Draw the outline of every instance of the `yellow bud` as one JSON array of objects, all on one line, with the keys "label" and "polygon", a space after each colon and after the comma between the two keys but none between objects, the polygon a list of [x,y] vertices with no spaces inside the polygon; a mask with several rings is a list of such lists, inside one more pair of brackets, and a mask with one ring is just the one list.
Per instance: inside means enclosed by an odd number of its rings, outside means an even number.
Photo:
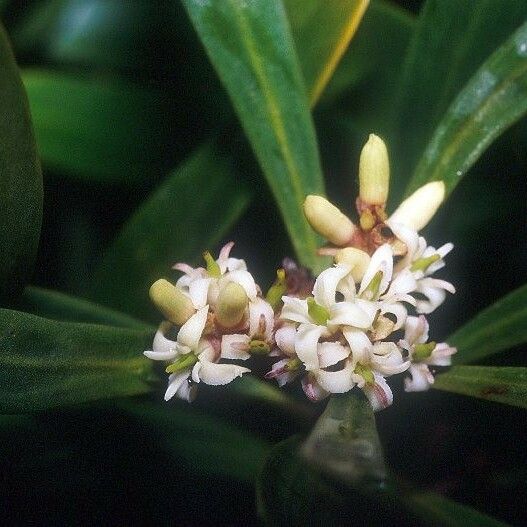
[{"label": "yellow bud", "polygon": [[412,195],[402,202],[389,219],[387,223],[399,223],[418,231],[425,227],[434,215],[444,199],[445,195],[445,186],[443,181],[437,181],[426,184],[415,191]]},{"label": "yellow bud", "polygon": [[305,216],[312,228],[332,243],[338,246],[346,244],[350,239],[354,231],[355,227],[351,220],[346,216],[336,207],[323,197],[315,195],[310,195],[306,197],[303,207]]},{"label": "yellow bud", "polygon": [[355,282],[359,282],[361,281],[370,262],[370,256],[364,251],[354,248],[349,247],[340,250],[335,254],[335,263],[343,263],[351,267],[351,274]]},{"label": "yellow bud", "polygon": [[149,291],[149,295],[152,301],[165,318],[177,325],[183,325],[196,311],[190,298],[186,296],[183,292],[165,279],[160,279],[152,284]]},{"label": "yellow bud", "polygon": [[245,313],[248,303],[248,298],[244,289],[238,284],[233,282],[229,282],[219,292],[216,314],[216,318],[221,325],[226,328],[233,327],[240,323]]},{"label": "yellow bud", "polygon": [[360,199],[365,203],[371,205],[381,205],[386,203],[389,190],[389,180],[390,174],[388,153],[384,141],[379,137],[371,133],[368,140],[361,152],[359,166]]}]

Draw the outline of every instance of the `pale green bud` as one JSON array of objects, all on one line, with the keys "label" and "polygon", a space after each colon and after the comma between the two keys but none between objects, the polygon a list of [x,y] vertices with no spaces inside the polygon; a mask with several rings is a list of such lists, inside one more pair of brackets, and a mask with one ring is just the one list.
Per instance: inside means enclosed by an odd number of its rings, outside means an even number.
[{"label": "pale green bud", "polygon": [[335,255],[335,262],[345,264],[351,267],[351,273],[352,277],[355,282],[360,282],[362,279],[370,262],[370,256],[365,252],[356,248],[349,247],[339,250]]},{"label": "pale green bud", "polygon": [[441,181],[436,181],[427,184],[416,190],[412,195],[402,202],[387,222],[400,223],[416,231],[420,230],[426,226],[434,215],[444,199],[445,195],[445,184]]},{"label": "pale green bud", "polygon": [[152,284],[149,291],[149,295],[152,301],[165,318],[174,324],[179,325],[183,325],[191,316],[195,314],[196,310],[193,305],[191,299],[187,296],[179,289],[165,279],[160,279]]},{"label": "pale green bud", "polygon": [[360,188],[359,195],[362,202],[371,205],[382,205],[386,203],[389,190],[389,181],[390,173],[388,152],[384,141],[379,137],[371,133],[367,142],[364,146],[361,152],[359,166],[359,178]]},{"label": "pale green bud", "polygon": [[220,325],[226,328],[234,327],[242,321],[249,301],[246,293],[243,287],[238,284],[233,282],[229,282],[219,291],[216,313],[216,317]]},{"label": "pale green bud", "polygon": [[306,218],[313,229],[335,245],[340,246],[347,244],[352,237],[355,227],[351,220],[336,207],[327,200],[321,196],[315,195],[308,195],[305,200],[303,207]]}]

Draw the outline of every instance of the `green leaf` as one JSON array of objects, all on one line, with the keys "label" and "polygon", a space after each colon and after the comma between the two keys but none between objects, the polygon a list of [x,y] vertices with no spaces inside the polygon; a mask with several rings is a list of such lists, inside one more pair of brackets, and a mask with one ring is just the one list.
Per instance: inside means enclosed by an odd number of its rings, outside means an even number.
[{"label": "green leaf", "polygon": [[311,193],[322,194],[324,189],[314,129],[308,106],[308,102],[285,11],[280,1],[270,3],[263,0],[248,3],[237,0],[226,0],[222,2],[203,2],[196,0],[185,0],[184,4],[214,66],[228,92],[281,211],[283,218],[300,261],[309,267],[316,268],[320,263],[316,259],[317,238],[303,217],[302,204],[305,196]]},{"label": "green leaf", "polygon": [[49,290],[29,285],[24,291],[21,297],[20,309],[47,318],[58,320],[91,323],[149,331],[155,330],[147,324],[128,315],[91,302],[87,300],[56,291]]},{"label": "green leaf", "polygon": [[172,168],[177,157],[174,153],[173,140],[177,133],[178,114],[164,89],[153,87],[147,88],[113,78],[87,77],[51,71],[27,69],[21,73],[27,90],[34,122],[39,150],[45,167],[91,181],[138,184],[156,177]]},{"label": "green leaf", "polygon": [[418,165],[408,187],[408,193],[430,181],[443,180],[450,192],[489,145],[509,127],[527,112],[527,23],[525,23],[486,61],[456,98],[439,124]]},{"label": "green leaf", "polygon": [[168,452],[173,459],[183,460],[195,473],[206,475],[227,477],[241,482],[254,483],[270,447],[266,442],[243,430],[232,426],[221,420],[205,415],[185,402],[167,405],[160,403],[129,401],[122,400],[118,402],[117,406],[131,416],[139,420],[141,424],[155,430],[160,437],[162,448]]},{"label": "green leaf", "polygon": [[43,186],[41,173],[26,97],[17,66],[6,35],[2,26],[0,25],[0,181],[0,301],[12,302],[15,296],[23,287],[31,274],[33,263],[38,247],[42,215]]},{"label": "green leaf", "polygon": [[453,366],[448,372],[437,375],[433,387],[437,389],[461,394],[520,407],[527,408],[527,368],[517,367],[458,366],[457,366]]},{"label": "green leaf", "polygon": [[330,2],[318,1],[305,2],[304,0],[285,0],[284,4],[286,8],[292,32],[309,97],[310,102],[313,106],[319,98],[357,29],[368,6],[369,0],[338,0]]},{"label": "green leaf", "polygon": [[399,141],[391,149],[398,154],[393,160],[399,176],[404,179],[413,172],[418,161],[438,124],[455,97],[484,61],[527,17],[527,3],[522,0],[472,0],[466,3],[455,0],[427,0],[419,18],[418,26],[407,53],[394,104],[397,126],[393,137]]},{"label": "green leaf", "polygon": [[203,251],[216,245],[248,206],[251,196],[251,190],[236,173],[235,157],[223,152],[216,144],[206,144],[192,154],[190,158],[161,184],[128,221],[110,248],[95,274],[94,283],[94,297],[104,303],[140,317],[154,313],[148,296],[149,287],[154,281],[170,272],[172,265],[178,261],[194,261]]},{"label": "green leaf", "polygon": [[15,311],[0,310],[0,413],[24,413],[99,399],[144,393],[152,389],[151,381],[155,379],[152,369],[152,363],[141,354],[152,343],[152,332],[141,331],[70,322],[58,322]]},{"label": "green leaf", "polygon": [[406,501],[413,511],[420,516],[428,525],[440,527],[506,527],[506,523],[500,521],[490,517],[468,506],[456,502],[437,494],[430,492],[420,492],[407,496]]},{"label": "green leaf", "polygon": [[476,315],[473,319],[457,330],[447,339],[450,344],[458,348],[458,352],[453,357],[454,364],[461,364],[474,362],[518,345],[527,342],[527,285],[525,285],[510,293]]},{"label": "green leaf", "polygon": [[305,443],[302,450],[303,456],[312,466],[334,478],[359,487],[372,487],[379,488],[383,485],[386,475],[381,445],[377,433],[374,415],[371,405],[362,393],[354,391],[349,394],[332,396],[324,412],[320,417]]}]

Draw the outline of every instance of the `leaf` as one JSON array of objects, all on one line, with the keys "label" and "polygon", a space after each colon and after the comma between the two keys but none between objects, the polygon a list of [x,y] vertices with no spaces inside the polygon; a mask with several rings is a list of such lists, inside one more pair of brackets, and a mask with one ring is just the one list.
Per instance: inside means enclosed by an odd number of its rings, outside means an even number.
[{"label": "leaf", "polygon": [[155,379],[152,370],[152,363],[141,354],[152,343],[152,332],[134,330],[79,323],[53,321],[16,311],[0,310],[0,413],[24,413],[105,398],[145,393],[152,389],[151,381]]},{"label": "leaf", "polygon": [[419,492],[407,496],[407,502],[415,513],[419,515],[424,520],[426,524],[433,526],[458,527],[506,527],[506,523],[500,521],[490,517],[481,512],[476,510],[471,507],[457,503],[442,496],[431,492]]},{"label": "leaf", "polygon": [[196,473],[205,475],[220,476],[246,483],[253,483],[262,466],[269,447],[267,443],[242,429],[234,427],[219,419],[210,417],[191,407],[185,402],[167,405],[156,403],[121,400],[116,406],[125,411],[129,415],[139,420],[142,426],[151,428],[159,435],[163,449],[167,451],[173,459],[180,459]]},{"label": "leaf", "polygon": [[443,180],[450,192],[489,145],[509,127],[527,112],[527,23],[525,23],[486,61],[456,98],[439,124],[418,165],[408,187],[408,193],[430,181]]},{"label": "leaf", "polygon": [[320,265],[315,256],[317,238],[303,217],[302,204],[306,195],[311,193],[322,194],[324,189],[313,123],[308,108],[308,102],[285,13],[281,2],[227,0],[223,2],[203,2],[196,0],[185,0],[184,4],[198,34],[219,76],[227,90],[280,209],[290,237],[301,262],[313,269]]},{"label": "leaf", "polygon": [[320,417],[305,443],[302,449],[302,454],[308,462],[319,470],[339,480],[358,487],[366,487],[381,488],[386,478],[386,472],[381,445],[377,433],[373,411],[370,403],[362,394],[355,391],[343,396],[332,396],[324,412]]},{"label": "leaf", "polygon": [[193,153],[190,158],[161,184],[128,221],[106,254],[95,274],[94,283],[94,297],[104,303],[140,317],[153,314],[148,292],[150,285],[159,278],[166,275],[176,261],[193,261],[205,250],[211,248],[221,240],[225,233],[248,206],[251,196],[251,190],[237,175],[233,156],[226,154],[216,144],[206,144]]},{"label": "leaf", "polygon": [[325,88],[347,47],[354,35],[368,6],[369,0],[339,0],[328,3],[322,1],[306,2],[302,0],[286,0],[284,1],[304,78],[305,84],[308,89],[308,96],[312,106],[316,103]]},{"label": "leaf", "polygon": [[47,318],[63,321],[69,321],[99,324],[154,332],[153,327],[124,313],[119,312],[91,302],[87,300],[63,293],[29,285],[24,291],[21,297],[20,309]]},{"label": "leaf", "polygon": [[453,366],[448,372],[437,375],[433,387],[437,389],[461,394],[520,407],[527,408],[527,368],[517,367],[458,366],[457,366]]},{"label": "leaf", "polygon": [[152,87],[145,87],[112,78],[90,77],[43,70],[26,69],[21,73],[28,93],[40,153],[45,166],[56,171],[97,182],[138,184],[146,182],[173,167],[178,156],[173,147],[173,139],[177,134],[178,112],[164,89]]},{"label": "leaf", "polygon": [[460,2],[456,0],[427,0],[419,17],[418,26],[406,55],[404,66],[393,106],[396,110],[397,127],[393,136],[398,142],[390,149],[398,154],[393,160],[398,176],[404,179],[414,171],[417,163],[438,124],[455,97],[484,61],[527,17],[527,4],[522,0],[505,0],[498,2],[491,0],[473,0],[469,2]]},{"label": "leaf", "polygon": [[42,216],[43,187],[41,171],[36,149],[26,97],[17,66],[4,29],[0,26],[0,182],[1,207],[0,212],[0,302],[12,302],[16,294],[23,288],[31,273],[34,260],[38,247]]},{"label": "leaf", "polygon": [[495,303],[479,313],[471,320],[452,334],[448,339],[449,344],[458,347],[458,352],[453,357],[454,364],[472,363],[523,343],[527,342],[527,285],[524,285],[499,300]]}]

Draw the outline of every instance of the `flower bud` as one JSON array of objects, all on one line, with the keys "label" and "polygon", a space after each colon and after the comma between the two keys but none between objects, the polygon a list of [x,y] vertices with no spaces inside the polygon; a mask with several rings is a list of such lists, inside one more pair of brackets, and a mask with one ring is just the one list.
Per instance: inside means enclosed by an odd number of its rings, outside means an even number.
[{"label": "flower bud", "polygon": [[389,222],[398,223],[406,226],[416,231],[418,231],[425,227],[434,215],[445,197],[445,184],[441,181],[436,181],[427,184],[416,190],[412,195],[402,202],[389,219]]},{"label": "flower bud", "polygon": [[371,205],[382,205],[386,203],[389,189],[389,160],[386,146],[383,140],[374,134],[370,134],[367,142],[364,146],[361,152],[359,166],[359,178],[360,188],[359,195],[362,202]]},{"label": "flower bud", "polygon": [[176,287],[165,279],[159,279],[150,287],[149,294],[152,301],[165,318],[177,325],[183,325],[196,311],[190,298],[183,293],[180,289]]},{"label": "flower bud", "polygon": [[348,247],[338,251],[335,256],[335,262],[338,264],[343,263],[351,267],[351,274],[355,282],[359,282],[361,281],[370,262],[370,256],[364,251],[354,248]]},{"label": "flower bud", "polygon": [[323,197],[315,195],[308,195],[304,202],[304,213],[312,228],[332,243],[338,246],[345,245],[350,239],[355,229],[354,225],[348,217],[343,214],[340,210]]},{"label": "flower bud", "polygon": [[226,328],[234,327],[240,323],[245,313],[248,303],[248,297],[243,287],[235,282],[229,282],[219,292],[216,314],[216,318],[220,325]]}]

